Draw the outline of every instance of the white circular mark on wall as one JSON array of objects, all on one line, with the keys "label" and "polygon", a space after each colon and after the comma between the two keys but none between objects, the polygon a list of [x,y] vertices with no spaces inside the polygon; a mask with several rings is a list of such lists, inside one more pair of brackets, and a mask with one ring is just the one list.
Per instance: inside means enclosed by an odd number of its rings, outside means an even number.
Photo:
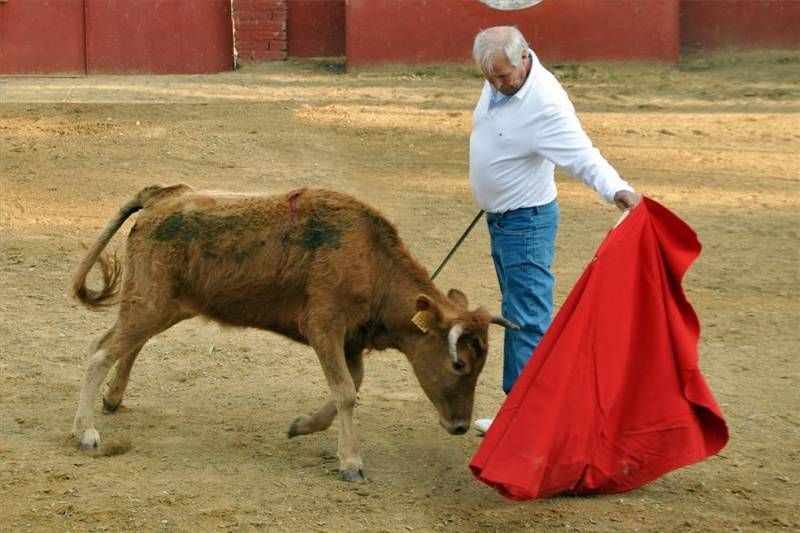
[{"label": "white circular mark on wall", "polygon": [[482,3],[499,10],[515,10],[527,8],[535,5],[541,2],[543,0],[480,0]]}]

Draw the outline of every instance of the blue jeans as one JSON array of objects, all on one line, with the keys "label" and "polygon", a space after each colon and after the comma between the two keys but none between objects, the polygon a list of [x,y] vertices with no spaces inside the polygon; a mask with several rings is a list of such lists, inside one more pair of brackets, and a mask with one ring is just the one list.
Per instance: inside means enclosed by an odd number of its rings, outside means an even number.
[{"label": "blue jeans", "polygon": [[519,331],[506,330],[504,341],[503,390],[508,394],[552,320],[554,276],[551,270],[555,249],[555,242],[560,216],[558,204],[556,200],[541,206],[517,209],[503,213],[487,213],[487,220],[491,243],[491,251],[502,295],[502,316],[521,327]]}]

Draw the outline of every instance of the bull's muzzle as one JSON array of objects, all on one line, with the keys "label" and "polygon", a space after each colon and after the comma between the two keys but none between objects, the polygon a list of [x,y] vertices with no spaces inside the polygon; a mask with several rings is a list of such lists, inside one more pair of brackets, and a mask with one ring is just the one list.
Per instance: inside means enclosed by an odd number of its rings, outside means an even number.
[{"label": "bull's muzzle", "polygon": [[454,435],[463,435],[468,431],[469,427],[469,423],[462,420],[447,421],[440,419],[440,424],[449,434]]}]

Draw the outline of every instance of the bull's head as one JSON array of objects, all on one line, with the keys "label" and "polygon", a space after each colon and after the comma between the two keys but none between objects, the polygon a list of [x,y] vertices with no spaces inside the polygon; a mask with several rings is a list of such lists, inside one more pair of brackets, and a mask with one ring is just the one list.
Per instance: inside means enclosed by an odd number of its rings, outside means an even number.
[{"label": "bull's head", "polygon": [[452,288],[448,293],[448,302],[438,303],[426,295],[418,295],[416,302],[416,313],[412,320],[421,334],[414,335],[406,352],[422,388],[439,412],[440,423],[449,433],[459,435],[467,432],[471,419],[475,389],[478,377],[484,366],[488,350],[488,328],[491,323],[514,329],[519,329],[503,317],[490,315],[484,308],[478,308],[469,312],[466,295]]}]

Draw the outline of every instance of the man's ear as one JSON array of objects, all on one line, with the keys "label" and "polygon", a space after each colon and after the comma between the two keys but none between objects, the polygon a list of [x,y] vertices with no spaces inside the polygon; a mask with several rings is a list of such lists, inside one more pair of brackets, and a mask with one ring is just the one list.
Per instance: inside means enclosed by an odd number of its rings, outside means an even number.
[{"label": "man's ear", "polygon": [[468,307],[468,301],[466,295],[460,291],[456,289],[449,289],[447,296],[453,303],[466,310]]}]

